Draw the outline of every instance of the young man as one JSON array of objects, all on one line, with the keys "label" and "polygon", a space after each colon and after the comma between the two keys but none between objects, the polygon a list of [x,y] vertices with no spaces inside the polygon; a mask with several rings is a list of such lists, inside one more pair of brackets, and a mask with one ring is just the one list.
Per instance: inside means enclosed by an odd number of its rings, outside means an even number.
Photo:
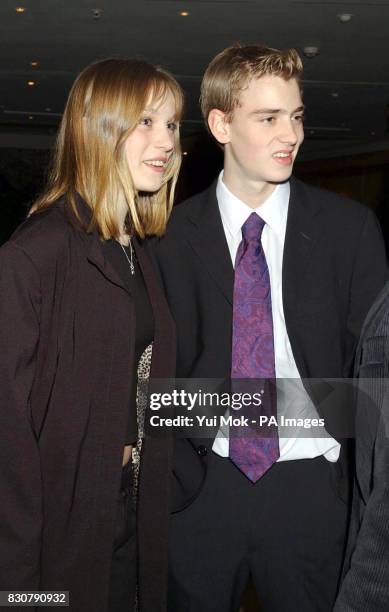
[{"label": "young man", "polygon": [[[165,238],[155,247],[158,265],[178,331],[177,376],[199,378],[292,378],[349,377],[361,323],[387,276],[382,239],[374,217],[368,209],[345,198],[316,189],[291,178],[293,164],[303,139],[303,104],[301,96],[302,62],[294,49],[284,52],[256,45],[225,48],[209,65],[202,81],[201,101],[204,118],[212,135],[224,150],[224,169],[213,186],[176,208]],[[171,520],[169,612],[236,612],[250,574],[264,612],[330,612],[335,601],[347,528],[347,447],[331,436],[316,438],[260,439],[240,444],[235,437],[218,434],[216,439],[177,440],[175,453],[174,512]]]}]

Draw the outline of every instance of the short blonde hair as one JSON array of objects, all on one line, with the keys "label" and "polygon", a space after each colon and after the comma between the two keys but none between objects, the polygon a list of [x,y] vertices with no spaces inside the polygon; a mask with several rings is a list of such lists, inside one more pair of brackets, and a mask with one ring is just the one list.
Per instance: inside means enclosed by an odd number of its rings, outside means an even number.
[{"label": "short blonde hair", "polygon": [[124,230],[119,225],[119,210],[123,210],[123,200],[128,208],[127,227],[143,239],[147,235],[163,235],[173,204],[174,191],[181,162],[179,143],[179,129],[175,134],[175,148],[166,168],[161,188],[155,194],[138,193],[133,183],[125,153],[125,141],[136,126],[151,97],[152,102],[163,100],[168,91],[174,96],[177,122],[181,118],[183,107],[183,93],[177,81],[167,72],[142,60],[112,58],[93,63],[83,70],[74,83],[70,92],[58,134],[52,169],[47,188],[33,206],[31,212],[47,207],[64,195],[81,225],[82,223],[77,207],[77,192],[83,198],[92,210],[91,222],[83,230],[90,231],[96,228],[103,239],[117,238]]},{"label": "short blonde hair", "polygon": [[244,45],[238,43],[223,50],[209,64],[202,80],[200,101],[203,117],[206,124],[211,110],[217,109],[227,114],[227,119],[231,120],[234,109],[238,106],[241,92],[248,85],[252,78],[259,78],[265,75],[279,76],[286,80],[295,78],[300,82],[303,68],[302,61],[295,48],[283,51],[259,45]]}]

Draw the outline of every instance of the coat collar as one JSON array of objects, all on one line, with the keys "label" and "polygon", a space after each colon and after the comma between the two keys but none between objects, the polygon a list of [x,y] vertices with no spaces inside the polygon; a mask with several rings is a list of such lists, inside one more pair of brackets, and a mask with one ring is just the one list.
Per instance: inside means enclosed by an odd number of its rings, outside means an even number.
[{"label": "coat collar", "polygon": [[85,241],[86,249],[86,257],[89,263],[95,266],[109,281],[118,286],[130,294],[128,289],[123,282],[120,276],[106,258],[102,246],[102,240],[99,234],[95,229],[88,233],[83,229],[88,226],[91,220],[92,214],[91,209],[82,197],[76,193],[76,203],[82,226],[80,228],[80,222],[76,218],[67,201],[65,199],[65,213],[72,225],[76,227],[80,232],[81,239]]}]

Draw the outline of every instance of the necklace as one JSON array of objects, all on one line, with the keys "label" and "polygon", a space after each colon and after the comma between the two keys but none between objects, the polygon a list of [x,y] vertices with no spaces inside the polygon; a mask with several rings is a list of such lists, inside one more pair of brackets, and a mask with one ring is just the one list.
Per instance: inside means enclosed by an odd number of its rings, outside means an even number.
[{"label": "necklace", "polygon": [[128,256],[126,251],[124,247],[121,243],[119,243],[128,262],[129,263],[131,275],[135,275],[135,269],[133,261],[133,249],[131,241],[131,237],[129,240],[130,254],[130,259]]}]

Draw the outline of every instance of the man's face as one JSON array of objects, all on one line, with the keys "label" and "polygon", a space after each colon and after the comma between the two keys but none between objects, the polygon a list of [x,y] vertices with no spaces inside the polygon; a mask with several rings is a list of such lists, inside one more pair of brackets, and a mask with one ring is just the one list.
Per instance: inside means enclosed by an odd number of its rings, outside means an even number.
[{"label": "man's face", "polygon": [[230,184],[243,187],[245,183],[250,183],[251,187],[262,190],[268,185],[285,181],[290,177],[296,155],[304,137],[303,128],[303,106],[299,86],[295,78],[285,81],[282,77],[267,75],[250,81],[248,87],[241,92],[240,105],[234,110],[231,122],[225,122],[226,138],[225,143],[225,174]]}]

